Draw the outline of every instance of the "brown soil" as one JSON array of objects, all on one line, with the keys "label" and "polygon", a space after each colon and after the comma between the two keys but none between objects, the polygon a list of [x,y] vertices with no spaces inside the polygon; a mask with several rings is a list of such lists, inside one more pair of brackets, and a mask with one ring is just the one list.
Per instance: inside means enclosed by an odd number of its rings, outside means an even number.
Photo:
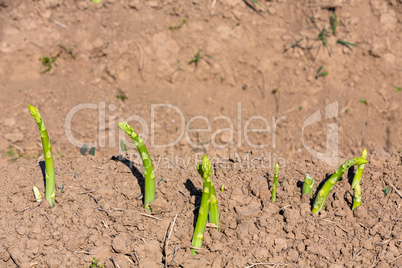
[{"label": "brown soil", "polygon": [[[343,1],[260,1],[264,9],[248,0],[224,1],[191,1],[102,0],[100,5],[87,0],[64,1],[56,0],[0,0],[0,105],[3,115],[0,119],[1,227],[0,267],[13,267],[13,260],[22,267],[84,267],[96,256],[108,267],[160,267],[171,262],[177,248],[172,267],[243,267],[260,262],[299,267],[402,267],[401,198],[394,188],[386,197],[382,189],[391,184],[401,191],[402,110],[402,75],[402,2],[397,0]],[[311,157],[305,146],[324,153],[326,149],[327,125],[338,123],[339,165],[347,158],[359,155],[365,146],[369,151],[369,161],[362,180],[363,204],[353,213],[350,208],[352,197],[347,174],[336,186],[327,201],[325,211],[318,217],[310,215],[310,201],[301,195],[298,185],[307,171],[319,183],[336,168]],[[203,151],[215,159],[215,182],[217,189],[225,184],[226,190],[218,195],[222,224],[221,232],[208,228],[203,249],[195,258],[189,252],[202,181],[193,166]],[[116,160],[123,135],[118,132],[116,123],[130,116],[141,116],[147,124],[145,128],[133,119],[133,125],[144,136],[155,165],[158,185],[153,215],[161,220],[145,217],[141,201],[142,165],[133,150],[124,156],[135,161],[130,172],[129,162]],[[52,210],[44,203],[39,206],[33,201],[32,184],[44,191],[40,162],[44,159],[38,130],[27,109],[28,103],[39,108],[49,132],[56,164],[57,203]],[[151,145],[151,134],[156,144],[165,144],[175,140],[182,129],[180,116],[172,109],[157,109],[152,126],[151,104],[168,104],[176,106],[183,114],[186,123],[195,116],[204,116],[212,123],[211,132],[191,133],[169,148],[159,149]],[[72,119],[71,132],[81,143],[97,142],[95,156],[80,156],[80,146],[74,146],[66,136],[65,120],[70,110],[83,102],[97,105],[95,109],[80,110]],[[252,144],[268,145],[261,150],[248,145],[244,132],[246,121],[254,116],[267,118],[270,127],[267,133],[248,133]],[[286,176],[275,203],[269,202],[274,162],[281,160],[280,178]],[[339,20],[336,37],[328,32],[328,49],[316,40],[322,28],[327,27],[334,10]],[[303,122],[316,111],[320,111],[323,120],[306,128],[302,139]],[[337,100],[339,113],[333,118],[325,119],[325,106]],[[214,131],[230,127],[229,121],[213,119],[219,116],[228,116],[233,122],[233,139],[225,132],[213,135]],[[40,74],[45,68],[38,59],[44,57],[57,57],[50,71]],[[163,237],[178,214],[166,252]],[[336,43],[338,38],[358,45],[348,48]],[[190,128],[206,128],[205,122],[195,120]],[[262,120],[249,124],[253,128],[265,128]],[[198,51],[201,57],[197,64],[188,64]],[[220,144],[230,144],[226,148],[216,151],[215,139]],[[320,65],[328,76],[315,77]],[[168,29],[180,24],[185,17],[187,21],[178,29]],[[240,102],[242,123],[237,122]],[[64,182],[65,193],[59,192]],[[308,17],[316,19],[316,27]],[[290,47],[302,38],[298,46]],[[124,101],[115,96],[127,96]],[[106,113],[99,112],[103,104]],[[192,143],[203,147],[197,150]]]},{"label": "brown soil", "polygon": [[[108,267],[113,267],[113,262],[121,267],[162,267],[165,261],[175,267],[245,267],[254,263],[287,264],[292,267],[400,267],[402,260],[401,198],[393,189],[386,197],[382,190],[385,184],[402,189],[401,155],[389,155],[380,148],[371,152],[362,183],[363,193],[363,204],[353,212],[351,211],[352,193],[346,174],[327,199],[325,210],[318,216],[312,216],[309,198],[301,195],[300,183],[306,171],[318,181],[334,171],[315,161],[300,159],[280,170],[280,178],[286,177],[279,188],[276,203],[270,202],[273,173],[261,167],[266,155],[253,155],[249,157],[256,160],[254,166],[248,166],[234,155],[225,154],[209,154],[215,161],[213,179],[216,185],[221,216],[221,231],[211,228],[206,231],[203,248],[195,258],[189,251],[199,203],[202,181],[194,167],[194,155],[187,155],[181,158],[189,162],[188,169],[180,162],[171,161],[172,166],[157,167],[157,198],[152,204],[154,219],[143,214],[150,214],[143,206],[141,197],[142,176],[135,167],[140,165],[135,164],[131,173],[128,161],[115,159],[105,160],[90,156],[77,158],[57,165],[57,202],[54,208],[49,208],[46,202],[40,205],[32,201],[32,184],[40,185],[41,170],[31,161],[22,160],[12,165],[3,163],[1,167],[2,179],[7,190],[2,195],[2,212],[1,225],[3,229],[1,252],[2,266],[11,267],[10,253],[22,267],[87,267],[95,255]],[[176,219],[169,241],[165,244],[165,237],[176,215]],[[222,192],[218,190],[223,184],[226,189]],[[65,193],[60,193],[63,184]],[[155,157],[154,162],[158,163],[159,159]]]}]

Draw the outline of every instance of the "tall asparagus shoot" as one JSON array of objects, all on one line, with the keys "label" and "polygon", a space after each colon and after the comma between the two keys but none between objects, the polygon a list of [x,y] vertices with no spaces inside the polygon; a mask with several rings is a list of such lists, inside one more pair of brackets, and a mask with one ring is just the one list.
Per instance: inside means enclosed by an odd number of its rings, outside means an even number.
[{"label": "tall asparagus shoot", "polygon": [[[352,210],[356,209],[357,207],[361,205],[361,190],[360,183],[361,179],[364,169],[365,165],[363,164],[359,164],[353,180],[352,185],[352,189],[354,189],[354,198],[352,208]],[[367,158],[367,151],[368,150],[364,149],[361,157],[365,159]]]},{"label": "tall asparagus shoot", "polygon": [[197,253],[197,249],[200,249],[202,246],[204,234],[208,216],[210,202],[211,190],[211,170],[210,161],[206,155],[204,154],[201,165],[197,165],[197,169],[200,174],[203,178],[203,189],[200,208],[199,209],[199,213],[196,225],[193,236],[191,247],[191,252],[194,257]]},{"label": "tall asparagus shoot", "polygon": [[274,169],[275,170],[274,175],[274,180],[272,190],[271,201],[274,202],[276,201],[276,194],[278,178],[278,174],[279,168],[278,163],[276,163]]},{"label": "tall asparagus shoot", "polygon": [[319,212],[323,207],[326,199],[330,192],[333,188],[336,183],[347,170],[354,165],[359,165],[364,164],[369,162],[365,159],[361,157],[356,157],[348,160],[339,167],[331,177],[327,180],[318,193],[314,202],[312,213],[318,214]]},{"label": "tall asparagus shoot", "polygon": [[209,215],[209,222],[216,225],[216,227],[215,228],[219,230],[219,213],[217,200],[214,184],[211,179],[210,190],[210,196]]},{"label": "tall asparagus shoot", "polygon": [[[211,178],[210,190],[210,194],[209,213],[209,223],[211,223],[215,225],[216,226],[215,228],[219,230],[219,212],[216,194],[213,182]],[[197,169],[200,175],[203,177],[204,175],[202,167],[202,165],[197,165]]]},{"label": "tall asparagus shoot", "polygon": [[144,200],[144,204],[145,208],[152,212],[150,204],[155,198],[155,176],[151,159],[149,154],[142,140],[130,125],[125,122],[119,122],[118,125],[122,131],[123,131],[131,137],[142,159],[144,168],[145,186]]},{"label": "tall asparagus shoot", "polygon": [[45,178],[46,182],[45,193],[45,197],[48,201],[51,207],[53,207],[55,202],[55,175],[53,159],[52,151],[50,142],[46,128],[38,110],[38,109],[28,104],[28,107],[31,115],[35,120],[39,128],[45,160]]},{"label": "tall asparagus shoot", "polygon": [[311,200],[313,197],[313,189],[314,179],[310,177],[308,173],[307,172],[304,178],[303,188],[302,193],[305,194],[309,194]]}]

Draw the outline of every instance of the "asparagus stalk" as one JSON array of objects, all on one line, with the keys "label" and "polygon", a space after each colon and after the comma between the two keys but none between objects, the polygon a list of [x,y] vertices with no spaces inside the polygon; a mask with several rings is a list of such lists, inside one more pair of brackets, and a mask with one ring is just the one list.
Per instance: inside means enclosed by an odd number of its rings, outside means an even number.
[{"label": "asparagus stalk", "polygon": [[[216,194],[214,186],[214,184],[211,178],[210,190],[210,194],[209,213],[209,223],[215,224],[216,226],[215,228],[219,230],[219,212]],[[202,167],[202,165],[197,165],[197,169],[199,173],[202,177],[204,177],[204,173]]]},{"label": "asparagus stalk", "polygon": [[211,179],[210,190],[210,196],[209,215],[209,222],[216,225],[216,227],[215,228],[219,230],[219,213],[217,200],[214,184]]},{"label": "asparagus stalk", "polygon": [[202,175],[203,179],[203,189],[200,208],[199,209],[199,213],[196,225],[194,232],[193,237],[191,248],[191,252],[194,257],[197,253],[197,249],[200,249],[202,246],[204,234],[208,216],[210,202],[211,190],[211,169],[210,162],[207,156],[204,154],[202,161],[202,164],[197,166],[198,172]]},{"label": "asparagus stalk", "polygon": [[319,212],[323,207],[326,199],[330,192],[333,188],[337,181],[340,179],[344,172],[345,172],[352,166],[358,164],[356,165],[364,164],[368,162],[367,160],[361,157],[356,157],[348,160],[339,167],[331,177],[327,180],[318,193],[314,202],[312,213],[318,214]]},{"label": "asparagus stalk", "polygon": [[[363,164],[359,164],[353,180],[352,185],[352,189],[354,189],[354,198],[352,208],[352,210],[356,209],[357,207],[361,205],[361,190],[360,183],[361,179],[364,169],[365,165]],[[365,159],[367,158],[367,151],[368,150],[364,149],[361,157]]]},{"label": "asparagus stalk", "polygon": [[145,183],[144,204],[145,208],[152,211],[149,205],[155,198],[155,176],[151,159],[149,154],[142,140],[130,125],[125,122],[119,122],[118,125],[122,131],[123,131],[131,137],[134,143],[138,150],[143,162],[144,170]]},{"label": "asparagus stalk", "polygon": [[274,180],[273,184],[271,201],[274,202],[276,201],[276,194],[278,178],[278,174],[279,168],[278,163],[276,163],[274,169],[275,170],[274,175]]},{"label": "asparagus stalk", "polygon": [[306,173],[304,180],[303,188],[302,193],[305,194],[309,194],[311,200],[313,197],[313,189],[314,179],[310,177],[308,173]]},{"label": "asparagus stalk", "polygon": [[45,160],[45,178],[46,182],[45,197],[48,201],[51,207],[53,207],[55,202],[55,176],[53,158],[51,146],[46,128],[38,110],[34,106],[28,105],[29,110],[31,115],[36,121],[39,128],[42,144]]}]

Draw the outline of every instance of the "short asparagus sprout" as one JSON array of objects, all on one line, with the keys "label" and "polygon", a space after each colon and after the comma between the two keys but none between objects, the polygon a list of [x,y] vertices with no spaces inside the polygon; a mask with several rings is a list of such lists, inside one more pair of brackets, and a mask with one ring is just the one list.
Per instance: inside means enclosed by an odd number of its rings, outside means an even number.
[{"label": "short asparagus sprout", "polygon": [[36,202],[40,202],[42,201],[42,197],[40,192],[38,188],[35,186],[33,186],[34,197],[35,197]]},{"label": "short asparagus sprout", "polygon": [[274,176],[274,180],[272,190],[271,201],[274,202],[276,201],[276,194],[278,178],[278,174],[279,168],[278,163],[276,163],[274,169],[275,169]]},{"label": "short asparagus sprout", "polygon": [[[361,190],[360,183],[364,169],[365,165],[363,164],[359,164],[353,180],[352,185],[352,189],[354,189],[354,198],[352,208],[352,210],[356,209],[357,207],[361,205]],[[367,151],[368,150],[364,149],[361,157],[365,159],[367,158]]]},{"label": "short asparagus sprout", "polygon": [[197,165],[197,169],[200,174],[203,178],[203,189],[200,208],[196,225],[193,236],[191,247],[191,252],[194,257],[197,253],[197,249],[200,249],[202,246],[204,234],[208,216],[210,202],[211,190],[211,168],[210,161],[206,155],[204,154],[201,165]]},{"label": "short asparagus sprout", "polygon": [[336,183],[347,170],[354,165],[359,165],[364,164],[369,162],[365,159],[361,157],[356,157],[348,160],[339,167],[331,177],[327,180],[318,193],[314,202],[312,213],[318,214],[319,212],[323,207],[326,199],[330,192],[333,188]]},{"label": "short asparagus sprout", "polygon": [[145,208],[152,212],[150,204],[155,198],[155,176],[151,159],[149,154],[142,140],[130,125],[125,122],[119,122],[118,125],[122,131],[123,131],[131,137],[134,143],[138,150],[143,162],[144,170],[145,183],[144,204]]},{"label": "short asparagus sprout", "polygon": [[307,172],[304,178],[303,188],[302,193],[305,194],[309,194],[311,200],[313,197],[313,191],[314,179],[310,177],[308,173]]},{"label": "short asparagus sprout", "polygon": [[28,107],[32,117],[34,118],[38,125],[42,142],[42,144],[45,160],[45,176],[46,182],[45,197],[49,202],[50,206],[53,207],[55,202],[55,173],[54,169],[53,156],[51,146],[46,128],[38,110],[34,107],[28,104]]}]

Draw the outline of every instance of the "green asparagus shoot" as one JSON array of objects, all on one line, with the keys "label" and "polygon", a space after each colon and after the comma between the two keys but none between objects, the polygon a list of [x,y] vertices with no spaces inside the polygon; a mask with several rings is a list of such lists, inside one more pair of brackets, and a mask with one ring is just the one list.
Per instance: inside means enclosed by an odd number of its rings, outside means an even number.
[{"label": "green asparagus shoot", "polygon": [[[354,189],[358,183],[359,185],[361,180],[364,168],[364,164],[362,164],[357,167],[357,170],[352,182],[352,189]],[[365,147],[362,153],[362,158],[367,159],[367,151]]]},{"label": "green asparagus shoot", "polygon": [[397,91],[402,91],[402,87],[396,87]]},{"label": "green asparagus shoot", "polygon": [[123,131],[131,137],[142,159],[144,168],[145,186],[144,201],[144,205],[147,210],[152,211],[149,204],[155,199],[155,176],[152,163],[151,158],[142,140],[130,125],[125,122],[119,122],[118,125],[122,131]]},{"label": "green asparagus shoot", "polygon": [[[352,208],[352,210],[356,209],[357,207],[361,205],[361,190],[360,183],[361,179],[364,169],[365,164],[359,164],[353,180],[352,185],[352,189],[354,189],[354,198]],[[361,157],[365,159],[367,158],[367,151],[365,148],[362,153]]]},{"label": "green asparagus shoot", "polygon": [[367,100],[363,99],[362,99],[358,101],[362,104],[368,105],[368,104]]},{"label": "green asparagus shoot", "polygon": [[325,201],[328,196],[330,192],[341,177],[348,169],[354,165],[358,165],[367,163],[369,162],[365,159],[361,157],[356,157],[348,160],[339,167],[334,173],[325,183],[319,191],[314,202],[312,213],[318,214],[321,209],[323,208]]},{"label": "green asparagus shoot", "polygon": [[206,155],[204,154],[201,165],[197,165],[197,169],[199,173],[203,178],[203,190],[201,200],[201,204],[199,209],[199,213],[196,225],[193,236],[191,247],[191,252],[194,257],[197,253],[197,249],[200,249],[202,246],[204,234],[208,216],[210,202],[211,190],[211,168],[210,161]]},{"label": "green asparagus shoot", "polygon": [[302,193],[305,194],[309,194],[311,200],[313,197],[313,191],[314,179],[310,177],[308,173],[307,172],[304,178],[303,188]]},{"label": "green asparagus shoot", "polygon": [[219,231],[219,213],[217,199],[214,184],[211,179],[210,190],[210,196],[209,215],[209,222],[213,224],[215,224],[217,230],[218,229]]},{"label": "green asparagus shoot", "polygon": [[274,202],[276,201],[276,192],[277,188],[278,176],[279,167],[278,163],[276,163],[274,169],[275,170],[274,175],[274,180],[272,190],[271,201]]},{"label": "green asparagus shoot", "polygon": [[50,142],[47,130],[38,110],[34,106],[28,105],[31,115],[36,121],[39,128],[42,144],[45,160],[45,178],[46,182],[45,197],[48,201],[51,207],[53,207],[55,202],[55,173],[54,169],[53,156]]}]

